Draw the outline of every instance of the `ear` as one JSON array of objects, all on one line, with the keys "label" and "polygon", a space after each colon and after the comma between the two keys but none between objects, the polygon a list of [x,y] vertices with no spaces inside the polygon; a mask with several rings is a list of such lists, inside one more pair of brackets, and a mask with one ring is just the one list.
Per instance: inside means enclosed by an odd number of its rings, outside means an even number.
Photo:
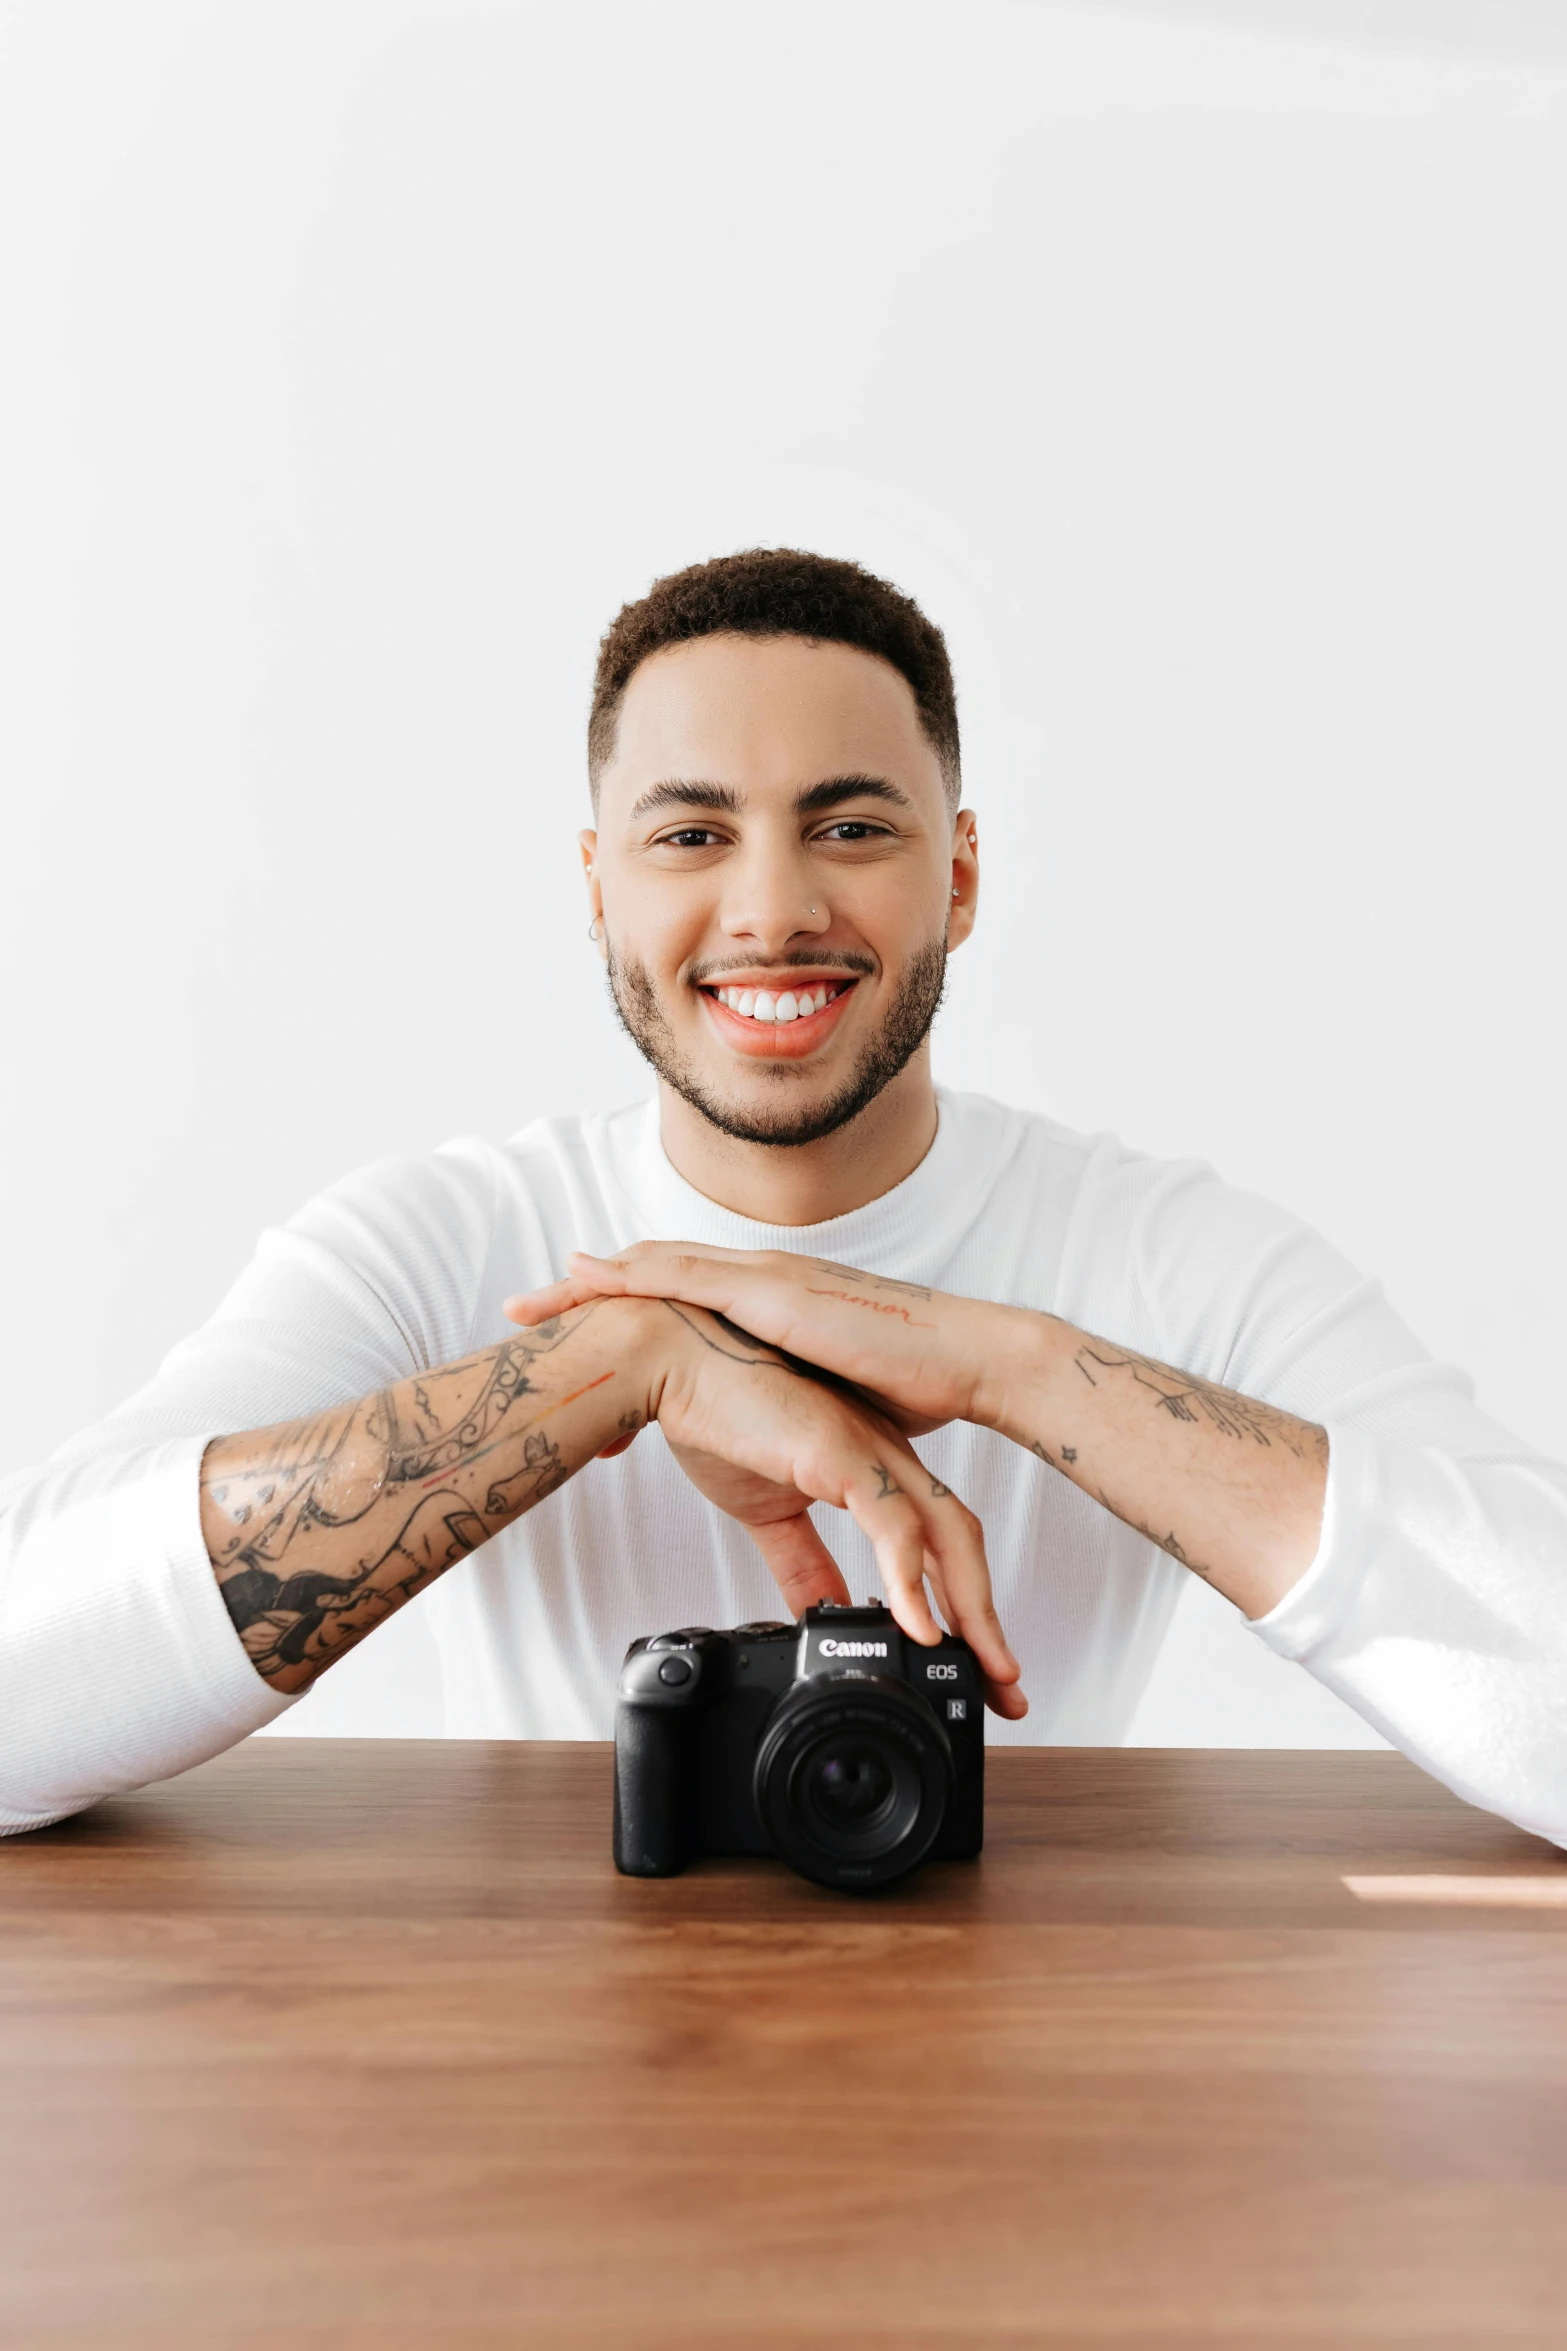
[{"label": "ear", "polygon": [[959,812],[954,824],[949,891],[948,952],[953,951],[967,940],[973,930],[977,912],[979,877],[977,842],[977,819],[971,810],[964,809]]},{"label": "ear", "polygon": [[606,954],[603,932],[603,916],[602,893],[597,870],[597,832],[585,828],[579,835],[579,849],[583,864],[590,910],[590,936],[594,937],[601,957]]}]

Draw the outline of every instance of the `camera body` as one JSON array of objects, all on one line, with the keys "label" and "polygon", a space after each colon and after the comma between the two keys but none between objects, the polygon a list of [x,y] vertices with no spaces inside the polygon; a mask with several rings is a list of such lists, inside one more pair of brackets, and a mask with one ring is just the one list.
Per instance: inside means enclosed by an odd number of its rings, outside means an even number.
[{"label": "camera body", "polygon": [[614,1861],[625,1875],[674,1875],[699,1855],[779,1855],[818,1883],[859,1891],[890,1883],[925,1859],[977,1856],[983,1840],[984,1731],[982,1677],[967,1643],[949,1635],[929,1649],[906,1638],[885,1606],[825,1603],[809,1608],[798,1624],[756,1623],[725,1631],[689,1627],[633,1642],[621,1671],[616,1708]]}]

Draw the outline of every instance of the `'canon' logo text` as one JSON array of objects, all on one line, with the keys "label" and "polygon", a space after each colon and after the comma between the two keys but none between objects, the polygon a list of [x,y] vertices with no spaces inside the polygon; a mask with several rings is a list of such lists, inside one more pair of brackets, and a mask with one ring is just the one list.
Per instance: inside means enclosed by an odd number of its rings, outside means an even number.
[{"label": "'canon' logo text", "polygon": [[889,1654],[887,1642],[842,1641],[829,1637],[820,1642],[820,1654],[825,1657],[885,1657]]}]

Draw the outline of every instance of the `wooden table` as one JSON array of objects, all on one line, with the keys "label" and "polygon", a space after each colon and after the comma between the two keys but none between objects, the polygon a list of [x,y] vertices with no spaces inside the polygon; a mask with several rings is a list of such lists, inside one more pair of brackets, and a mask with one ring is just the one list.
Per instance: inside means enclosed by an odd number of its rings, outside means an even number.
[{"label": "wooden table", "polygon": [[[607,1860],[607,1748],[274,1740],[0,1850],[0,2344],[146,2351],[490,2351],[493,2346],[1069,2346],[1562,2346],[1567,2314],[1567,1863],[1386,1755],[1014,1750],[993,1755],[988,1853],[859,1901],[820,1891],[770,1863],[707,1864],[671,1882],[620,1881]],[[1362,1899],[1345,1879],[1445,1880],[1461,1899]]]}]

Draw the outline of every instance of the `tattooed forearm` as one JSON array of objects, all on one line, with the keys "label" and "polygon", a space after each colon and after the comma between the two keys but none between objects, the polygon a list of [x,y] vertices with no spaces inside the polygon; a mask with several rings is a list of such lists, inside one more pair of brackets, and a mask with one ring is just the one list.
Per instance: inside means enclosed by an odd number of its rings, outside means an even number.
[{"label": "tattooed forearm", "polygon": [[1313,1456],[1325,1464],[1327,1456],[1326,1430],[1261,1402],[1128,1350],[1115,1349],[1096,1339],[1078,1347],[1076,1369],[1091,1386],[1123,1374],[1150,1394],[1154,1407],[1179,1422],[1206,1423],[1223,1436],[1264,1446],[1281,1445],[1301,1459]]},{"label": "tattooed forearm", "polygon": [[1327,1431],[1312,1422],[1042,1314],[1033,1323],[1039,1337],[1007,1410],[992,1422],[1135,1530],[1256,1617],[1273,1607],[1309,1564],[1319,1544],[1329,1451]]},{"label": "tattooed forearm", "polygon": [[569,1459],[547,1421],[599,1390],[612,1395],[616,1369],[596,1367],[578,1335],[594,1308],[517,1334],[480,1354],[417,1376],[336,1411],[264,1431],[214,1440],[202,1464],[202,1527],[224,1602],[256,1670],[282,1690],[299,1690],[416,1591],[552,1491],[630,1416],[623,1406],[583,1415]]}]

